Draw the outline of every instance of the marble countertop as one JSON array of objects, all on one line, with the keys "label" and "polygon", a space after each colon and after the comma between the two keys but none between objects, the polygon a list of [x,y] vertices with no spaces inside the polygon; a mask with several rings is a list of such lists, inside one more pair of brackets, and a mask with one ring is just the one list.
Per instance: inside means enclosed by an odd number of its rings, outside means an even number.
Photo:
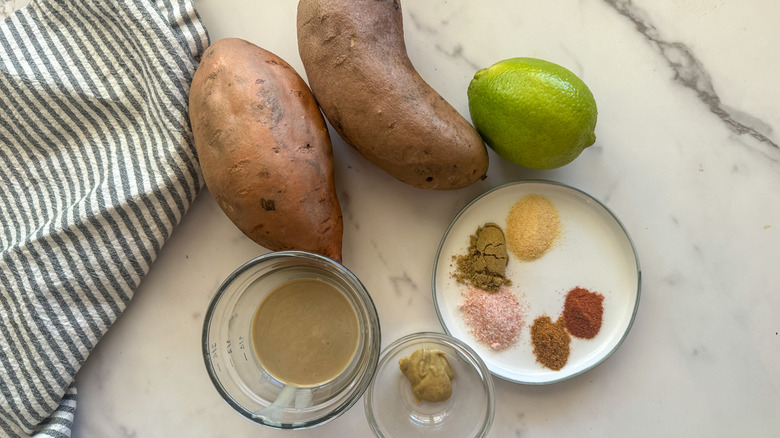
[{"label": "marble countertop", "polygon": [[[410,57],[422,76],[464,115],[468,115],[466,88],[476,70],[508,57],[528,56],[546,59],[570,68],[589,85],[598,103],[597,142],[570,165],[551,171],[526,171],[492,154],[488,179],[452,193],[424,191],[402,184],[363,159],[333,132],[337,186],[344,214],[344,264],[360,278],[373,296],[381,321],[383,346],[403,335],[423,330],[442,331],[432,304],[430,280],[436,248],[449,221],[471,198],[506,182],[538,177],[563,182],[590,193],[617,214],[634,240],[643,271],[642,298],[633,328],[618,351],[597,368],[565,382],[543,386],[524,386],[495,379],[496,413],[490,437],[715,436],[774,436],[780,428],[780,321],[780,291],[774,278],[780,258],[780,102],[776,78],[780,67],[780,3],[774,0],[740,2],[735,0],[585,1],[404,1],[405,33]],[[317,429],[291,433],[262,428],[239,416],[221,399],[208,378],[201,354],[201,332],[205,309],[217,286],[241,263],[268,251],[245,238],[228,220],[205,188],[164,248],[125,312],[102,340],[77,375],[78,401],[74,437],[264,436],[281,437],[371,436],[361,402],[337,420]],[[240,36],[278,54],[303,74],[296,41],[296,1],[194,0],[213,40]]]}]

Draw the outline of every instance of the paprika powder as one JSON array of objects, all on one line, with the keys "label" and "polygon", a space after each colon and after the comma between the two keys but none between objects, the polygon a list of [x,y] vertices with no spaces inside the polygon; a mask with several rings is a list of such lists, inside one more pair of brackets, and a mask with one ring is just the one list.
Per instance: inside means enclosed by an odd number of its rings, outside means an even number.
[{"label": "paprika powder", "polygon": [[603,312],[603,304],[604,296],[600,294],[581,287],[575,287],[568,292],[566,296],[563,313],[567,331],[572,335],[579,338],[590,339],[596,336],[600,330],[602,324]]}]

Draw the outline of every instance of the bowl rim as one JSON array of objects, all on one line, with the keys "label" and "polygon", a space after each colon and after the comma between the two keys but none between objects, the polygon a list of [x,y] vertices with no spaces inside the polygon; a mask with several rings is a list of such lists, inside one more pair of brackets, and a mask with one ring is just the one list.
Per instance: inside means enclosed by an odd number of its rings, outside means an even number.
[{"label": "bowl rim", "polygon": [[490,371],[493,376],[502,380],[513,383],[532,386],[539,386],[552,384],[568,380],[585,373],[600,365],[616,352],[625,340],[632,328],[636,318],[641,298],[642,284],[642,271],[640,261],[635,244],[630,234],[621,220],[606,204],[587,192],[571,185],[557,181],[542,179],[526,179],[505,183],[492,188],[476,196],[461,208],[451,220],[443,234],[435,254],[431,278],[431,288],[433,303],[439,322],[445,332],[452,336],[450,329],[446,326],[440,305],[437,298],[436,289],[436,282],[438,261],[443,247],[451,230],[460,217],[476,202],[494,192],[511,186],[527,184],[542,184],[558,186],[578,193],[593,201],[606,211],[615,221],[625,235],[632,251],[636,265],[637,274],[636,291],[636,298],[627,327],[614,347],[598,361],[590,366],[577,372],[560,378],[537,382],[516,380]]},{"label": "bowl rim", "polygon": [[[376,371],[380,355],[381,335],[380,322],[374,301],[367,289],[357,276],[342,264],[328,257],[312,252],[296,250],[283,250],[270,252],[253,258],[242,264],[227,276],[211,298],[204,317],[201,341],[202,355],[209,378],[222,399],[235,411],[255,424],[282,430],[299,430],[310,429],[328,423],[350,409],[364,393],[369,386]],[[285,423],[265,421],[244,407],[231,396],[220,382],[210,358],[210,350],[209,341],[210,325],[218,304],[231,284],[256,265],[279,259],[300,259],[300,258],[325,264],[331,267],[346,280],[356,286],[357,295],[367,311],[368,325],[373,328],[375,338],[368,345],[368,366],[355,385],[346,385],[354,392],[352,396],[325,414],[310,420],[293,423]]]},{"label": "bowl rim", "polygon": [[[485,389],[487,398],[486,415],[479,433],[473,438],[482,438],[486,436],[492,425],[495,415],[495,393],[493,376],[485,363],[476,351],[463,341],[446,333],[426,331],[407,334],[397,339],[383,349],[376,369],[378,371],[391,355],[412,341],[421,341],[429,340],[446,344],[465,356],[478,367],[478,371],[483,377],[482,382]],[[370,427],[375,436],[381,438],[385,437],[380,430],[374,412],[372,397],[377,374],[375,373],[364,396],[364,411]]]}]

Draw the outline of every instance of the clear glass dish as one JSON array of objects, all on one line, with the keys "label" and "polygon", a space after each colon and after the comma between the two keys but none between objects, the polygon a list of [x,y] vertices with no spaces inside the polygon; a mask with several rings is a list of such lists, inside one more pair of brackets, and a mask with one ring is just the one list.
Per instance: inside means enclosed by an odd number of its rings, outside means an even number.
[{"label": "clear glass dish", "polygon": [[[364,408],[370,427],[377,437],[383,438],[396,437],[403,438],[428,437],[473,437],[478,438],[486,436],[492,424],[494,416],[494,394],[492,377],[485,364],[471,347],[447,334],[423,332],[408,335],[397,340],[386,347],[379,362],[376,373],[365,395]],[[444,352],[454,372],[452,383],[452,394],[447,401],[435,403],[424,401],[417,403],[411,389],[410,381],[400,371],[399,360],[422,348],[436,348]]]}]

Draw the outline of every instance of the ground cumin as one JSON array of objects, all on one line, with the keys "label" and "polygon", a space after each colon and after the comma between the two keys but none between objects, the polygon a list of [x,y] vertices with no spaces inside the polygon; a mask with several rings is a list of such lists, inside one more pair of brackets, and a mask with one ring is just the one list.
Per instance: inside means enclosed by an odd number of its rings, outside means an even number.
[{"label": "ground cumin", "polygon": [[534,353],[538,362],[546,367],[556,371],[560,370],[567,363],[570,352],[570,346],[571,338],[566,330],[563,316],[553,323],[549,316],[544,315],[536,318],[531,327],[531,334]]},{"label": "ground cumin", "polygon": [[508,261],[505,236],[501,228],[496,223],[487,223],[483,226],[478,228],[474,234],[470,236],[470,243],[466,255],[454,256],[457,268],[453,276],[459,283],[485,290],[489,292],[497,292],[502,285],[508,285],[512,283],[506,276],[506,268]]},{"label": "ground cumin", "polygon": [[560,220],[557,210],[549,200],[541,195],[531,194],[522,198],[513,205],[508,215],[506,232],[509,249],[519,259],[525,261],[533,261],[545,254],[554,244],[560,232]]}]

